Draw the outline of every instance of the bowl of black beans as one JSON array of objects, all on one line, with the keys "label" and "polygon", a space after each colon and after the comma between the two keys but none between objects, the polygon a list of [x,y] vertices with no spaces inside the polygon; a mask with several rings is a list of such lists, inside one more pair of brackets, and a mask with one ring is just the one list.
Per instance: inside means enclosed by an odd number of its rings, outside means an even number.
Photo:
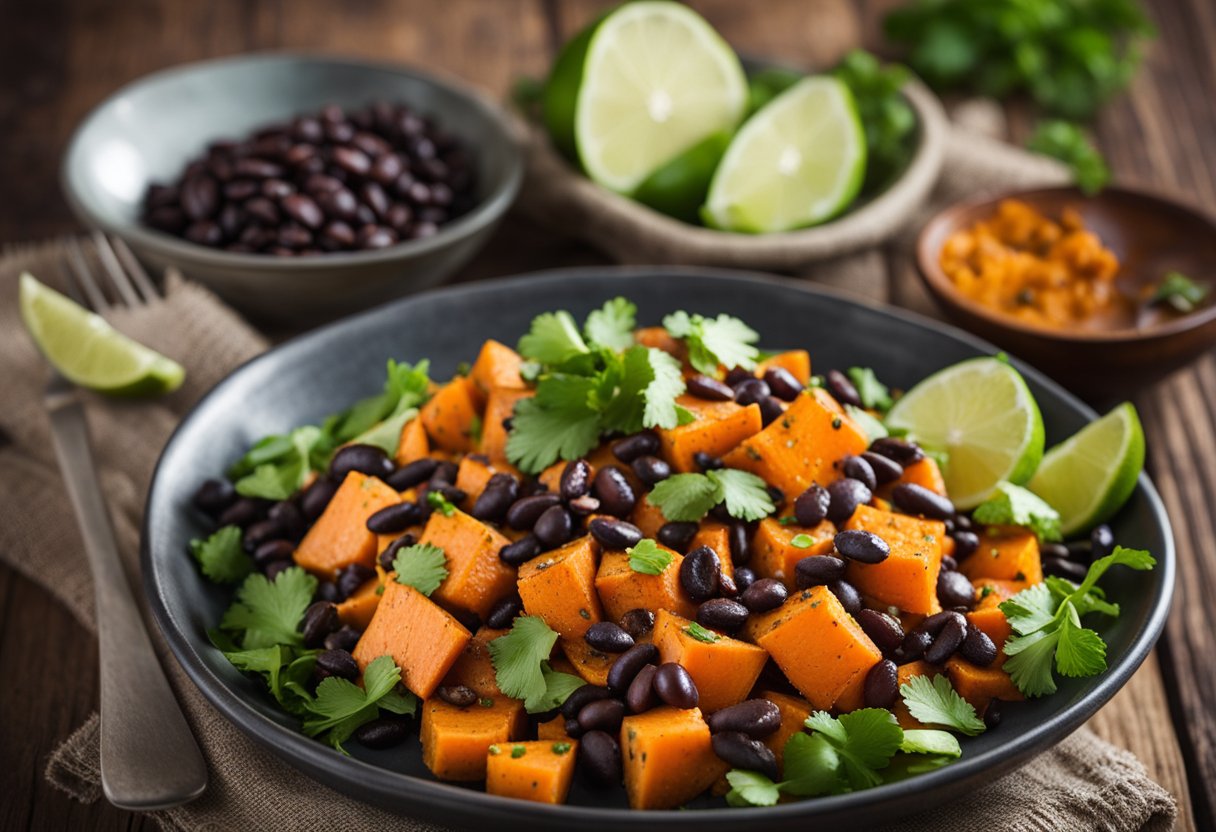
[{"label": "bowl of black beans", "polygon": [[264,318],[299,319],[330,317],[439,283],[466,262],[484,243],[515,198],[522,178],[522,157],[507,115],[495,104],[471,89],[406,67],[311,55],[263,54],[191,64],[159,72],[132,83],[98,106],[74,133],[63,162],[62,183],[70,205],[85,223],[119,236],[155,271],[171,266],[205,284],[244,311]]}]

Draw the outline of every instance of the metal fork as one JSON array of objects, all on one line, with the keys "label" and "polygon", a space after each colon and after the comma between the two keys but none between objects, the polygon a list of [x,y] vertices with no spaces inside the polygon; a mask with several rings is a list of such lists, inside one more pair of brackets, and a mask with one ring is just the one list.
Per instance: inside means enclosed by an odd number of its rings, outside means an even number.
[{"label": "metal fork", "polygon": [[[94,464],[80,392],[55,371],[44,393],[57,458],[78,522],[94,580],[100,663],[100,757],[102,786],[108,801],[121,808],[146,811],[179,805],[201,795],[207,784],[207,770],[203,757],[160,666],[121,563],[117,544]],[[61,270],[71,295],[98,312],[116,305],[139,307],[159,301],[155,286],[123,242],[95,232],[92,240],[115,302],[110,301],[76,237],[67,241]]]}]

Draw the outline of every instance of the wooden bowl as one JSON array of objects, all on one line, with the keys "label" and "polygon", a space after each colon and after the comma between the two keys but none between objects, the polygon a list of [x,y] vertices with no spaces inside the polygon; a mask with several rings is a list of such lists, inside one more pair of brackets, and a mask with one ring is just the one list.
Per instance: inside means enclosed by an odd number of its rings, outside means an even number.
[{"label": "wooden bowl", "polygon": [[1216,219],[1176,200],[1124,188],[1108,188],[1094,196],[1087,196],[1074,187],[1057,187],[1004,194],[954,205],[934,216],[919,233],[916,254],[918,271],[932,295],[948,316],[960,325],[1034,365],[1075,392],[1094,401],[1119,398],[1155,382],[1188,363],[1216,344],[1216,304],[1143,328],[1071,331],[1044,328],[1022,322],[963,295],[940,267],[939,255],[946,240],[956,231],[992,216],[1001,200],[1013,198],[1024,201],[1043,214],[1057,218],[1068,206],[1079,212],[1087,226],[1116,254],[1120,262],[1119,285],[1131,288],[1158,281],[1167,271],[1177,270],[1196,280],[1211,281],[1216,275]]}]

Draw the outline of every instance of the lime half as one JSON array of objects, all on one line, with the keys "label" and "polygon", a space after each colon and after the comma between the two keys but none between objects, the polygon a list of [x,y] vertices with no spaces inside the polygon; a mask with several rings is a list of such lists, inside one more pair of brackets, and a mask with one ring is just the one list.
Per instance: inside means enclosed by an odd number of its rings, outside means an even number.
[{"label": "lime half", "polygon": [[852,93],[844,83],[830,76],[813,76],[798,82],[758,110],[737,133],[715,174],[703,214],[708,225],[726,230],[754,233],[780,232],[817,224],[838,215],[855,199],[864,178],[866,162],[866,139]]},{"label": "lime half", "polygon": [[624,4],[571,41],[555,64],[546,90],[545,117],[554,141],[569,154],[572,145],[591,180],[620,193],[631,193],[645,178],[678,155],[715,132],[734,129],[744,115],[749,95],[739,58],[706,21],[689,8],[678,3],[652,0]]},{"label": "lime half", "polygon": [[1057,510],[1061,518],[1061,530],[1065,536],[1088,530],[1112,516],[1130,497],[1143,466],[1145,454],[1144,434],[1133,404],[1125,402],[1047,452],[1027,487]]},{"label": "lime half", "polygon": [[976,358],[947,367],[917,384],[895,403],[886,420],[889,428],[903,429],[928,450],[947,454],[943,472],[950,498],[958,508],[972,508],[987,498],[1001,480],[1021,485],[1033,476],[1043,455],[1044,431],[1040,411],[1023,379],[1013,367],[997,358]]},{"label": "lime half", "polygon": [[171,391],[179,387],[184,378],[184,370],[179,364],[132,340],[116,330],[100,316],[89,311],[25,273],[21,275],[19,292],[21,313],[27,329],[46,358],[65,377],[78,385],[109,394],[129,396],[152,395]]},{"label": "lime half", "polygon": [[700,206],[704,203],[713,174],[731,139],[731,133],[719,131],[700,141],[652,173],[641,183],[633,194],[635,200],[660,212],[688,222],[697,222]]}]

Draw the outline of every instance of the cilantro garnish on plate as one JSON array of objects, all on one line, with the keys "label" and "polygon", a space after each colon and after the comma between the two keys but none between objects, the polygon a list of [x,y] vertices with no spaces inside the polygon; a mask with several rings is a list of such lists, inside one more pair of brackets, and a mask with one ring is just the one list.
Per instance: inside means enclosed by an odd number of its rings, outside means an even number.
[{"label": "cilantro garnish on plate", "polygon": [[629,556],[629,564],[632,571],[642,574],[653,575],[659,575],[670,565],[673,559],[672,553],[658,545],[655,541],[648,539],[643,539],[636,545],[626,550]]},{"label": "cilantro garnish on plate", "polygon": [[717,374],[719,367],[751,369],[755,367],[760,354],[755,344],[759,339],[759,334],[737,318],[724,314],[711,318],[680,311],[664,317],[663,325],[673,337],[683,340],[688,348],[690,364],[700,372],[712,376]]},{"label": "cilantro garnish on plate", "polygon": [[947,727],[969,736],[974,736],[984,732],[986,727],[973,706],[955,691],[947,677],[938,673],[931,678],[924,676],[915,676],[900,687],[900,693],[912,716],[922,723]]},{"label": "cilantro garnish on plate", "polygon": [[1059,513],[1041,498],[1025,488],[1003,481],[997,484],[995,492],[973,511],[973,520],[986,525],[1015,525],[1031,529],[1042,541],[1056,541],[1061,539],[1061,523]]},{"label": "cilantro garnish on plate", "polygon": [[660,509],[668,521],[698,521],[716,505],[724,502],[730,516],[747,521],[761,520],[776,509],[763,479],[751,473],[734,469],[721,469],[700,473],[690,473],[674,475],[658,483],[648,496],[649,502]]},{"label": "cilantro garnish on plate", "polygon": [[520,616],[514,620],[510,632],[490,642],[488,647],[500,690],[507,696],[524,701],[527,713],[541,713],[561,705],[572,692],[585,684],[582,678],[551,670],[548,660],[559,635],[537,616]]},{"label": "cilantro garnish on plate", "polygon": [[393,562],[397,582],[411,587],[429,597],[449,575],[444,550],[436,545],[425,543],[419,543],[400,549]]},{"label": "cilantro garnish on plate", "polygon": [[243,579],[253,571],[253,561],[242,547],[242,531],[238,526],[230,525],[218,530],[205,539],[192,539],[189,544],[190,552],[197,561],[204,576],[217,583],[234,583]]}]

